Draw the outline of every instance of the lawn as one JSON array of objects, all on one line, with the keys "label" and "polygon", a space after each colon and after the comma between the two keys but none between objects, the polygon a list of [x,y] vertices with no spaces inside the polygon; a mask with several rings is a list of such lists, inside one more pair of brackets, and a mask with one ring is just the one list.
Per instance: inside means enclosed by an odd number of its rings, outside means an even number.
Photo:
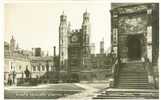
[{"label": "lawn", "polygon": [[8,89],[5,89],[5,93],[4,95],[5,99],[54,99],[77,93],[78,93],[84,90],[83,88],[79,87],[72,83],[64,83],[62,84],[54,84],[42,85],[34,87],[13,87],[12,89],[12,87]]}]

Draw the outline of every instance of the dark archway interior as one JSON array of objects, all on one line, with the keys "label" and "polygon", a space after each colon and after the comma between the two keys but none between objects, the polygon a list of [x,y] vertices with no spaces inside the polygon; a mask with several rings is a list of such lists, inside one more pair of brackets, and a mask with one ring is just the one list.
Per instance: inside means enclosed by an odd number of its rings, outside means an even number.
[{"label": "dark archway interior", "polygon": [[128,56],[130,60],[140,60],[141,56],[141,44],[140,40],[137,36],[133,36],[129,38],[128,41]]}]

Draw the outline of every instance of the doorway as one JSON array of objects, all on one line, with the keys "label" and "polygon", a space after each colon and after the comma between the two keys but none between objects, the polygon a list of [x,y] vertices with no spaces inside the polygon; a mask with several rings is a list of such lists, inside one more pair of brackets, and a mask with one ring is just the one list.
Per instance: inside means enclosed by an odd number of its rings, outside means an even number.
[{"label": "doorway", "polygon": [[133,35],[135,36],[129,36],[128,39],[128,58],[131,60],[140,60],[141,58],[141,43],[140,38],[136,35],[137,36]]}]

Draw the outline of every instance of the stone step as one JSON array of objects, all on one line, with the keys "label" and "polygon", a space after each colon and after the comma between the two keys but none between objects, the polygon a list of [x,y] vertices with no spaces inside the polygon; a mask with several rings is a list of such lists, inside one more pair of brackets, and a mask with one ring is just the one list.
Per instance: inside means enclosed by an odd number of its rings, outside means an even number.
[{"label": "stone step", "polygon": [[149,89],[151,88],[147,86],[141,87],[131,87],[127,86],[123,87],[125,86],[121,86],[116,88],[123,89]]},{"label": "stone step", "polygon": [[125,86],[118,86],[118,88],[127,89],[150,89],[150,87],[146,85],[147,86],[142,85],[142,86],[135,85],[137,86],[133,86],[125,85],[127,86],[123,85]]},{"label": "stone step", "polygon": [[146,76],[140,76],[142,77],[134,76],[120,76],[119,79],[144,79],[142,80],[147,79],[149,78]]},{"label": "stone step", "polygon": [[125,74],[127,73],[122,73],[122,72],[118,75],[121,76],[147,76],[147,74],[146,73],[140,74],[136,74],[130,73],[132,74],[129,73]]},{"label": "stone step", "polygon": [[144,68],[146,66],[142,65],[134,65],[130,64],[132,65],[121,65],[120,69],[121,68]]},{"label": "stone step", "polygon": [[131,71],[129,72],[120,70],[120,74],[126,74],[139,75],[144,75],[148,73],[146,71],[140,72],[135,72]]},{"label": "stone step", "polygon": [[120,69],[128,68],[133,69],[137,68],[140,69],[145,69],[145,67],[144,66],[132,65],[134,66],[128,65],[126,66],[121,66]]},{"label": "stone step", "polygon": [[139,82],[135,81],[131,81],[125,82],[127,81],[121,81],[120,83],[120,80],[118,84],[148,84],[148,81],[141,81]]},{"label": "stone step", "polygon": [[135,73],[133,72],[138,73],[142,73],[140,72],[146,73],[146,71],[145,70],[137,69],[120,69],[121,74],[122,73],[127,72]]},{"label": "stone step", "polygon": [[121,82],[117,84],[122,85],[126,85],[124,86],[128,85],[132,85],[130,86],[135,85],[140,85],[138,86],[144,85],[148,85],[148,83],[135,83],[137,82],[133,83],[123,83],[125,82],[121,83]]},{"label": "stone step", "polygon": [[127,80],[129,81],[123,80],[119,80],[119,83],[148,83],[148,81],[146,80],[138,80],[140,81],[136,80],[129,80],[131,81]]},{"label": "stone step", "polygon": [[117,84],[120,85],[141,85],[145,84],[143,85],[150,84],[146,82],[139,82],[141,83],[137,82],[127,82],[129,83],[125,82],[121,82]]},{"label": "stone step", "polygon": [[146,96],[155,95],[153,94],[157,95],[160,93],[149,93],[151,92],[147,93],[142,92],[144,93],[132,93],[128,92],[130,93],[125,92],[121,93],[123,92],[105,92],[107,93],[102,93],[96,96],[100,97],[98,96],[105,96],[103,97],[108,96],[117,96],[121,97],[132,96],[130,97],[135,96]]},{"label": "stone step", "polygon": [[160,97],[158,96],[150,96],[152,95],[146,96],[113,96],[103,95],[99,95],[99,96],[92,98],[95,99],[156,99]]},{"label": "stone step", "polygon": [[148,86],[148,83],[140,83],[142,84],[136,83],[131,83],[133,84],[129,83],[120,83],[117,85],[122,86],[140,86],[138,87],[144,86]]},{"label": "stone step", "polygon": [[141,77],[137,76],[121,76],[118,78],[123,79],[147,79],[149,77],[145,76],[139,76]]},{"label": "stone step", "polygon": [[122,64],[121,67],[130,67],[128,66],[132,67],[130,66],[134,67],[133,66],[137,67],[146,66],[143,64],[137,63],[139,64],[135,63],[129,63],[127,64]]},{"label": "stone step", "polygon": [[118,97],[112,96],[114,97],[109,96],[105,97],[101,96],[99,97],[95,97],[92,99],[136,99],[136,97]]},{"label": "stone step", "polygon": [[151,89],[122,89],[114,88],[110,88],[112,89],[108,89],[104,92],[101,93],[159,93],[159,90]]},{"label": "stone step", "polygon": [[120,65],[144,65],[144,62],[136,62],[133,61],[129,62],[123,63]]},{"label": "stone step", "polygon": [[148,77],[121,77],[123,76],[119,77],[118,81],[119,80],[139,80],[137,81],[141,80],[139,81],[144,80],[148,80]]},{"label": "stone step", "polygon": [[145,77],[131,77],[125,76],[127,77],[119,77],[119,80],[147,80],[149,78]]},{"label": "stone step", "polygon": [[134,77],[147,77],[147,75],[145,74],[140,75],[142,74],[135,75],[137,74],[124,74],[120,73],[119,76],[125,77],[123,76],[127,77],[125,76]]},{"label": "stone step", "polygon": [[143,68],[121,68],[120,71],[127,72],[145,72],[147,71]]},{"label": "stone step", "polygon": [[118,84],[117,87],[148,87],[150,85],[148,84]]},{"label": "stone step", "polygon": [[149,79],[146,77],[131,77],[125,76],[127,77],[119,77],[118,81],[119,80],[137,80],[135,81],[139,80],[137,81],[145,80],[145,81]]},{"label": "stone step", "polygon": [[121,83],[117,85],[120,87],[125,87],[125,86],[129,87],[127,86],[132,87],[139,87],[146,86],[150,86],[147,84],[137,84],[139,83],[135,84],[128,84],[130,83],[124,84]]},{"label": "stone step", "polygon": [[121,82],[123,83],[119,82],[117,86],[120,88],[120,87],[123,88],[144,88],[149,87],[149,84],[147,83],[127,83]]},{"label": "stone step", "polygon": [[132,77],[134,78],[124,77],[120,77],[118,80],[118,82],[148,82],[148,78],[136,78]]},{"label": "stone step", "polygon": [[95,96],[93,99],[123,99],[121,100],[128,99],[142,99],[140,100],[145,99],[159,99],[159,90],[150,89],[146,88],[148,89],[123,89],[115,88],[111,88],[109,89],[108,89]]},{"label": "stone step", "polygon": [[133,64],[135,65],[130,64],[132,65],[121,65],[120,69],[121,68],[145,68],[145,66],[143,65],[139,65]]}]

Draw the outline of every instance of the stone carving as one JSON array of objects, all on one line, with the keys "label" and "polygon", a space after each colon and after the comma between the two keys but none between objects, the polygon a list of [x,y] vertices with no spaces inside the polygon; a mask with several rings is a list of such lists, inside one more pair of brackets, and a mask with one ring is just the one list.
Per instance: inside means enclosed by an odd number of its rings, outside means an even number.
[{"label": "stone carving", "polygon": [[129,7],[121,8],[120,8],[116,10],[120,13],[118,14],[122,14],[133,13],[143,11],[149,8],[146,7],[148,6],[143,5],[140,5],[132,7],[127,8]]},{"label": "stone carving", "polygon": [[125,33],[129,34],[133,34],[134,32],[134,34],[145,33],[146,31],[147,21],[147,17],[145,16],[123,16],[125,17],[120,17],[119,22],[120,33],[124,33],[127,34]]}]

